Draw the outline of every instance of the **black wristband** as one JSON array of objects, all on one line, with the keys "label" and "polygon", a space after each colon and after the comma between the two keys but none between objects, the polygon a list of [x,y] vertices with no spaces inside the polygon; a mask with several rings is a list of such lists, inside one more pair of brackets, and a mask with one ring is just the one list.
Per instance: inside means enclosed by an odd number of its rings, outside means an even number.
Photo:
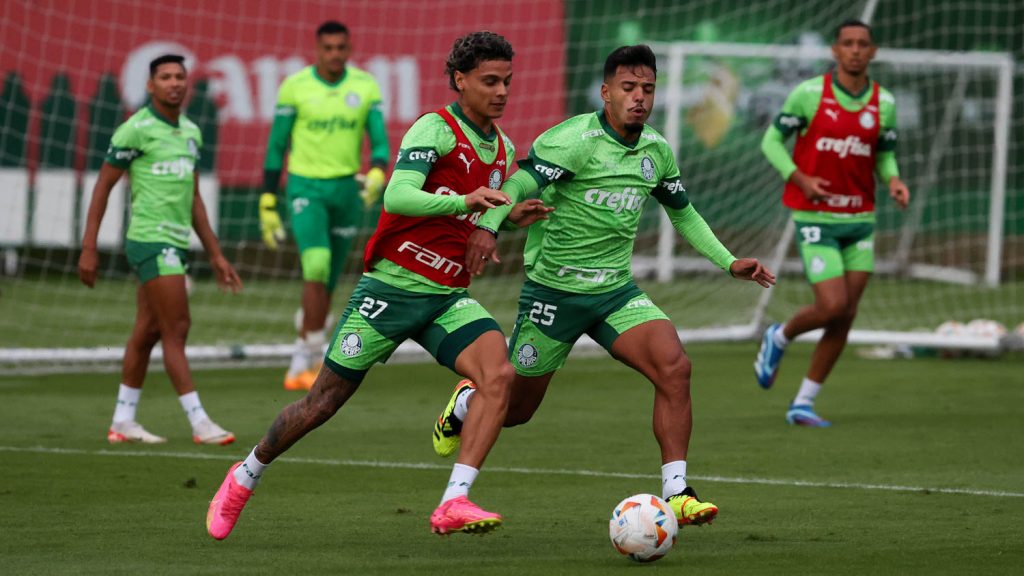
[{"label": "black wristband", "polygon": [[483,230],[491,234],[495,237],[495,240],[498,236],[498,232],[495,230],[489,227],[477,224],[476,228],[480,230]]}]

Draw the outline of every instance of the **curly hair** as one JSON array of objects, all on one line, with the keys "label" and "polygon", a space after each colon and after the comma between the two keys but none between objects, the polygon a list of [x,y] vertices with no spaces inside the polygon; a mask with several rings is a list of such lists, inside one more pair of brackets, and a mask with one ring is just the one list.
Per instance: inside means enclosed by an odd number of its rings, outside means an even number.
[{"label": "curly hair", "polygon": [[454,75],[456,71],[466,73],[477,67],[480,63],[490,60],[500,60],[511,61],[514,53],[510,43],[502,36],[489,31],[477,31],[456,39],[446,61],[446,73],[449,77],[449,84],[453,90],[458,91]]}]

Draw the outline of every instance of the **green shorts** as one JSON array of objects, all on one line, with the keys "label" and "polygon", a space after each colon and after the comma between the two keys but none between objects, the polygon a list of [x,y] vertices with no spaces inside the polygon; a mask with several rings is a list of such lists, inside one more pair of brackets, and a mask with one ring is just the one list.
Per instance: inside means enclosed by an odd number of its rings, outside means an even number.
[{"label": "green shorts", "polygon": [[803,262],[807,279],[812,284],[843,276],[848,271],[874,272],[874,223],[815,223],[794,221],[797,233],[796,238]]},{"label": "green shorts", "polygon": [[406,291],[363,275],[359,281],[333,334],[324,363],[338,375],[352,382],[360,383],[369,369],[375,362],[385,362],[403,341],[411,339],[423,346],[438,362],[454,371],[456,357],[484,333],[493,330],[500,331],[500,327],[486,309],[464,291],[451,294],[426,294]]},{"label": "green shorts", "polygon": [[577,339],[585,333],[610,352],[614,341],[627,330],[650,321],[668,318],[651,300],[647,295],[632,282],[620,288],[602,294],[578,294],[555,289],[527,280],[520,295],[517,321],[510,342],[510,360],[519,375],[537,376],[560,370]]},{"label": "green shorts", "polygon": [[128,261],[132,269],[143,284],[159,276],[182,275],[186,273],[187,263],[187,250],[167,243],[155,242],[151,243],[126,240],[125,250]]},{"label": "green shorts", "polygon": [[327,179],[314,179],[288,174],[287,197],[292,229],[300,253],[304,281],[325,283],[331,291],[344,268],[350,248],[357,234],[363,218],[363,205],[359,195],[358,184],[354,177]]}]

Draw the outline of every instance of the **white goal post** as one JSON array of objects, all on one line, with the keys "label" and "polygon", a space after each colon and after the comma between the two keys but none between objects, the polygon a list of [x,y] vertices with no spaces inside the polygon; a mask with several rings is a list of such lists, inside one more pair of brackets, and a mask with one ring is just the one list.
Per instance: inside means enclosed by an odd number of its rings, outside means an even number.
[{"label": "white goal post", "polygon": [[[1000,285],[1012,101],[1014,61],[1010,54],[1001,52],[959,52],[880,48],[874,61],[904,72],[924,71],[948,73],[952,93],[944,107],[943,119],[955,119],[958,105],[962,104],[966,73],[984,72],[994,78],[996,88],[991,130],[993,136],[988,188],[988,216],[986,226],[983,269],[979,272],[961,268],[914,262],[909,259],[909,248],[913,241],[927,201],[927,190],[913,190],[916,203],[906,212],[896,253],[878,257],[875,272],[906,278],[996,288]],[[660,104],[664,109],[662,132],[677,154],[681,151],[686,99],[684,81],[688,57],[702,57],[716,59],[762,59],[771,61],[826,62],[833,58],[829,46],[704,42],[651,43],[667,76],[659,91]],[[634,265],[636,272],[654,277],[659,282],[670,282],[678,272],[710,270],[712,265],[700,258],[677,255],[676,247],[680,241],[667,216],[661,213],[656,253],[652,256],[637,256]],[[851,342],[932,346],[941,340],[951,347],[976,348],[999,347],[999,337],[964,337],[937,339],[935,333],[855,329],[851,335]],[[796,272],[802,268],[798,260],[785,260],[793,237],[793,223],[789,221],[778,240],[758,246],[761,252],[754,254],[777,272]],[[724,336],[728,339],[754,338],[763,326],[764,314],[774,292],[764,291],[749,323],[727,329],[710,329],[712,338]],[[931,154],[924,175],[911,184],[934,185],[935,172],[942,154]],[[952,136],[952,120],[936,130],[934,149],[944,146]],[[810,334],[804,339],[814,339],[818,335]]]}]

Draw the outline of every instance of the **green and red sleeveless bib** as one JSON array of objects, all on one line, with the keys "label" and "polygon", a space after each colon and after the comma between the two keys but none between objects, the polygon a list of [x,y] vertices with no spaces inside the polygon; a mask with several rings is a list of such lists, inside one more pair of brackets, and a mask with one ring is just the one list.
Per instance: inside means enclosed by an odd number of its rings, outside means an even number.
[{"label": "green and red sleeveless bib", "polygon": [[[391,214],[384,209],[375,232],[368,242],[364,256],[364,271],[370,271],[375,262],[386,259],[430,280],[451,287],[468,287],[471,279],[465,265],[466,242],[474,229],[480,213],[447,216],[419,217]],[[437,160],[428,174],[422,189],[430,193],[449,195],[467,195],[482,186],[498,190],[507,177],[508,166],[505,162],[504,137],[499,133],[496,139],[499,148],[493,163],[487,165],[483,162],[451,113],[443,108],[435,112],[444,119],[456,137],[456,145],[450,152]]]},{"label": "green and red sleeveless bib", "polygon": [[783,197],[784,205],[794,210],[845,213],[869,212],[874,210],[876,149],[880,129],[879,106],[879,84],[872,82],[872,94],[868,104],[858,111],[847,111],[837,103],[833,90],[831,73],[824,76],[821,103],[805,134],[798,136],[793,155],[794,163],[803,173],[823,178],[830,183],[825,189],[837,195],[826,201],[812,201],[806,198],[802,190],[791,182],[787,182]]}]

